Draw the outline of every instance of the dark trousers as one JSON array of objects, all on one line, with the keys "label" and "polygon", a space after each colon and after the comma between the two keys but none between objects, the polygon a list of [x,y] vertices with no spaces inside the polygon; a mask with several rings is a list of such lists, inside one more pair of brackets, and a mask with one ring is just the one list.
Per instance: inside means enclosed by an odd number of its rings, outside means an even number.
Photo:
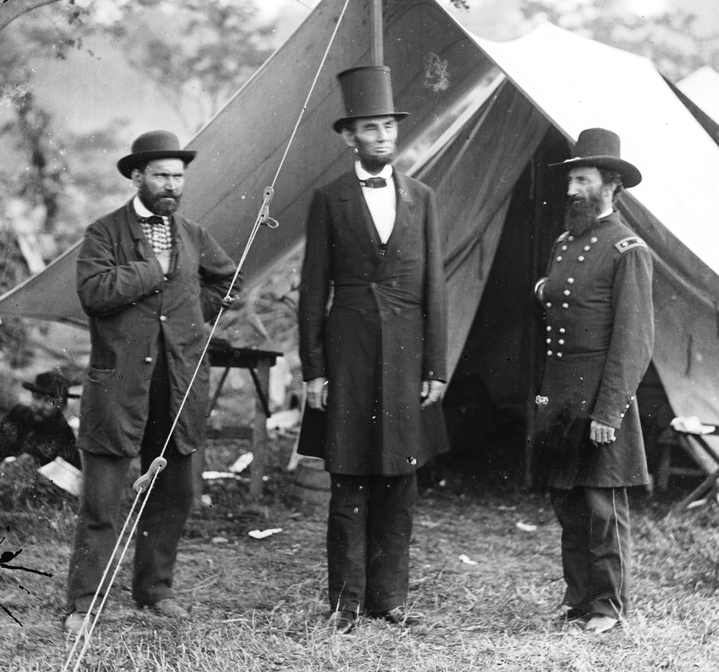
[{"label": "dark trousers", "polygon": [[[134,600],[141,605],[147,605],[172,596],[173,572],[179,541],[193,502],[192,456],[179,454],[172,439],[165,453],[168,465],[158,475],[137,527],[132,590]],[[70,562],[68,585],[68,611],[88,611],[124,521],[117,521],[131,458],[83,453],[84,490],[77,524],[74,549]],[[148,420],[141,446],[141,466],[144,474],[163,448],[172,424],[169,407],[169,382],[165,357],[160,357],[156,365],[151,384]],[[101,592],[107,589],[107,581]]]},{"label": "dark trousers", "polygon": [[564,601],[568,606],[616,618],[628,614],[630,605],[629,601],[631,568],[630,515],[626,488],[602,488],[579,487],[569,490],[552,489],[551,494],[552,505],[562,528],[561,543],[564,578],[567,586]]},{"label": "dark trousers", "polygon": [[375,476],[351,476],[331,474],[331,493],[327,537],[329,597],[331,610],[372,611],[385,611],[402,605],[406,602],[409,580],[409,547],[412,530],[412,510],[417,498],[417,485],[416,474],[395,477]]}]

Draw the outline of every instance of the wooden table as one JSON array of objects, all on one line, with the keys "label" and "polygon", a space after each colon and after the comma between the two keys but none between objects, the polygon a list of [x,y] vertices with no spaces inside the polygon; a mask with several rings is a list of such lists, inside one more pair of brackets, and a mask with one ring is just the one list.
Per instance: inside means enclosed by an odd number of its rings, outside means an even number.
[{"label": "wooden table", "polygon": [[[282,352],[249,348],[234,347],[225,342],[213,340],[207,350],[210,366],[224,369],[219,383],[212,397],[207,415],[213,410],[231,368],[243,368],[249,371],[254,383],[256,392],[255,418],[252,429],[252,446],[253,460],[251,466],[250,495],[253,499],[261,498],[263,491],[263,481],[267,452],[267,433],[266,422],[271,413],[269,406],[269,370],[276,362],[277,357],[282,356]],[[193,465],[194,470],[196,495],[197,499],[202,495],[202,473],[205,465],[204,448],[199,451]]]}]

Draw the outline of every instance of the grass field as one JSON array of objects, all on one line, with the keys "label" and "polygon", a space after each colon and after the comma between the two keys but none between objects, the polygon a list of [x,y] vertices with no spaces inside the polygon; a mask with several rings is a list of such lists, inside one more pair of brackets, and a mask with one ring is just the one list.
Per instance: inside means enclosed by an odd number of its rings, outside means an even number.
[{"label": "grass field", "polygon": [[[244,482],[215,482],[209,487],[214,507],[193,514],[181,546],[175,581],[180,601],[192,611],[192,621],[177,625],[134,607],[129,594],[130,562],[126,560],[81,669],[97,671],[181,671],[185,672],[286,671],[421,672],[495,670],[515,672],[546,671],[716,670],[719,665],[719,535],[716,505],[667,518],[672,496],[634,502],[634,612],[624,626],[601,636],[588,636],[577,626],[551,623],[563,593],[559,553],[559,530],[545,496],[509,488],[490,488],[470,478],[450,475],[447,487],[423,490],[416,514],[411,554],[411,603],[427,617],[423,626],[409,630],[363,619],[354,635],[335,636],[327,626],[324,511],[312,514],[293,510],[285,501],[290,478],[277,467],[285,460],[287,445],[280,445],[263,502],[248,504]],[[52,573],[52,577],[0,569],[0,602],[22,625],[0,610],[0,670],[13,672],[61,670],[69,646],[61,627],[67,566],[74,523],[73,501],[39,495],[23,506],[7,504],[0,516],[4,539],[0,551],[23,551],[12,563]],[[210,468],[224,469],[243,448],[242,443],[215,442],[209,449]],[[259,541],[247,536],[248,530],[278,527],[283,532]],[[536,531],[522,531],[517,522],[535,525]]]}]

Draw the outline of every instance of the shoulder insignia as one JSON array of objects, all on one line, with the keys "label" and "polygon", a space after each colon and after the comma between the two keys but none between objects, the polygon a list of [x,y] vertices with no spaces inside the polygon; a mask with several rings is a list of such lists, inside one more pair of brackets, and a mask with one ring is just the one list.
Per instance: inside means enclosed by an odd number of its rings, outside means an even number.
[{"label": "shoulder insignia", "polygon": [[620,241],[615,244],[615,248],[622,254],[626,252],[631,249],[639,247],[646,249],[648,248],[644,240],[640,238],[635,236],[631,236]]}]

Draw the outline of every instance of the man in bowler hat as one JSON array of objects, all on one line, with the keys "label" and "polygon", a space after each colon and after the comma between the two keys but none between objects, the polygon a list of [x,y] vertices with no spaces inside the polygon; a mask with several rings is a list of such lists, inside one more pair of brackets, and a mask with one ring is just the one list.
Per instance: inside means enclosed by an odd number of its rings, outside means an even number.
[{"label": "man in bowler hat", "polygon": [[620,138],[611,131],[595,127],[581,132],[571,159],[549,166],[567,175],[566,231],[555,241],[546,275],[535,285],[535,296],[544,305],[546,320],[546,362],[535,425],[533,448],[534,483],[550,488],[552,504],[562,529],[561,546],[566,589],[561,619],[583,621],[588,632],[599,633],[612,629],[628,613],[631,571],[630,518],[627,487],[647,484],[649,480],[635,392],[650,362],[653,347],[652,258],[645,242],[624,224],[613,204],[616,194],[641,182],[640,170],[620,157]]},{"label": "man in bowler hat", "polygon": [[39,467],[60,457],[80,469],[80,460],[75,444],[75,434],[65,418],[64,414],[69,398],[75,398],[79,395],[69,393],[70,381],[57,371],[47,371],[36,375],[34,382],[22,382],[23,387],[32,393],[31,405],[19,404],[12,407],[0,423],[0,460],[10,456],[25,454],[31,455]]},{"label": "man in bowler hat", "polygon": [[407,115],[394,109],[389,67],[365,65],[339,74],[347,114],[333,125],[355,157],[353,169],[314,192],[307,221],[307,238],[300,290],[300,354],[308,393],[298,452],[323,458],[332,480],[327,537],[329,596],[333,627],[340,633],[351,633],[361,613],[407,626],[419,622],[407,606],[412,509],[417,497],[416,470],[432,456],[448,448],[439,398],[446,378],[446,298],[440,235],[432,189],[394,170],[398,121]]},{"label": "man in bowler hat", "polygon": [[[83,390],[78,445],[82,453],[85,482],[69,573],[67,630],[80,632],[117,538],[119,505],[131,459],[140,455],[143,474],[163,449],[175,418],[180,415],[164,455],[168,465],[160,472],[139,521],[131,594],[139,607],[150,607],[167,618],[188,618],[188,613],[176,600],[172,589],[173,572],[179,540],[193,501],[191,455],[204,442],[210,368],[205,361],[191,387],[190,383],[205,345],[204,323],[217,315],[234,276],[235,264],[204,228],[178,214],[187,167],[197,153],[181,149],[176,135],[165,131],[151,131],[135,139],[131,152],[116,164],[121,174],[131,180],[138,193],[120,208],[88,226],[77,262],[77,289],[82,306],[89,317],[91,354]],[[180,414],[180,405],[189,388],[189,394]]]}]

